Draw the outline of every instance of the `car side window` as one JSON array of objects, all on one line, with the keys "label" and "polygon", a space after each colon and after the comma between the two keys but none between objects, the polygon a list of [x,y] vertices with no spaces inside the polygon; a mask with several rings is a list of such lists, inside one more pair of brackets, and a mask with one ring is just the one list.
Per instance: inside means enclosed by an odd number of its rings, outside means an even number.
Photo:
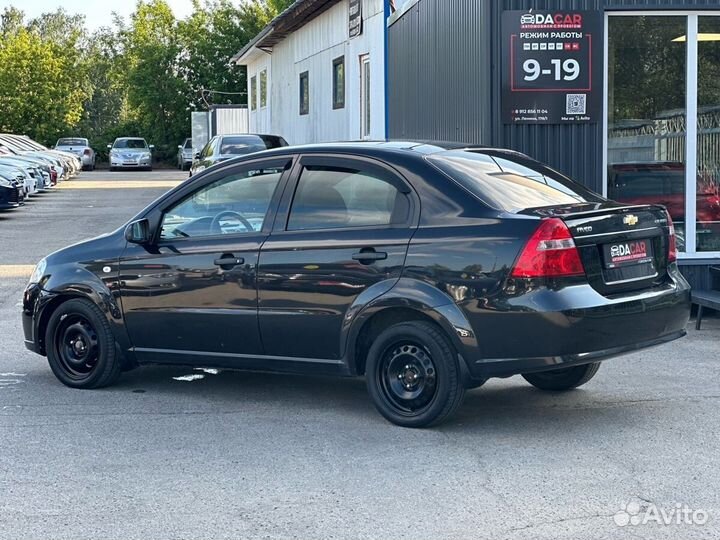
[{"label": "car side window", "polygon": [[329,166],[305,166],[302,171],[294,196],[288,220],[287,230],[310,230],[373,226],[388,226],[392,224],[404,223],[408,217],[410,206],[408,197],[380,174],[370,171]]},{"label": "car side window", "polygon": [[203,149],[201,154],[201,158],[206,158],[212,155],[212,149],[214,144],[217,139],[213,137],[206,145]]},{"label": "car side window", "polygon": [[247,170],[226,176],[196,191],[164,212],[160,235],[160,240],[171,240],[181,238],[194,238],[227,234],[253,234],[261,231],[274,193],[284,170],[284,166],[275,166]]}]

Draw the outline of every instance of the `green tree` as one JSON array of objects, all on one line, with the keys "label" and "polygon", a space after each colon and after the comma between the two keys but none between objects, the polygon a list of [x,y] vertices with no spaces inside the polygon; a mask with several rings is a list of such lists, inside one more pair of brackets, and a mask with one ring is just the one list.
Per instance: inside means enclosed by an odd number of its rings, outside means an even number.
[{"label": "green tree", "polygon": [[177,28],[177,22],[168,4],[163,0],[152,0],[148,2],[140,1],[127,29],[120,32],[124,50],[124,68],[127,74],[128,120],[135,120],[143,129],[143,133],[137,134],[145,137],[156,144],[160,152],[169,155],[175,152],[171,150],[188,130],[189,120],[189,104],[187,98],[187,88],[179,72],[181,49]]},{"label": "green tree", "polygon": [[3,36],[0,42],[0,115],[0,130],[27,134],[40,141],[48,143],[78,123],[81,117],[86,90],[74,74],[75,63],[73,55],[59,53],[58,49],[44,41],[37,35],[23,28]]}]

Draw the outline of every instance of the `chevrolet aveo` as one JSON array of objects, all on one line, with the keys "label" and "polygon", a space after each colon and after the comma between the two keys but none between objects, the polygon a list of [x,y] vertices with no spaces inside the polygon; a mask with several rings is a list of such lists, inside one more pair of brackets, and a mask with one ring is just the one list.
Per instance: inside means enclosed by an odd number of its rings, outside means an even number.
[{"label": "chevrolet aveo", "polygon": [[374,405],[391,423],[418,428],[442,421],[457,409],[467,388],[478,387],[489,378],[519,375],[542,390],[569,390],[590,381],[602,360],[683,337],[689,316],[689,286],[678,270],[673,225],[663,206],[619,204],[603,198],[521,153],[496,149],[388,142],[287,147],[263,152],[214,166],[159,198],[117,231],[55,252],[39,263],[24,294],[23,321],[26,347],[46,357],[58,380],[73,388],[97,388],[115,383],[122,372],[144,364],[181,364],[195,366],[364,377]]}]

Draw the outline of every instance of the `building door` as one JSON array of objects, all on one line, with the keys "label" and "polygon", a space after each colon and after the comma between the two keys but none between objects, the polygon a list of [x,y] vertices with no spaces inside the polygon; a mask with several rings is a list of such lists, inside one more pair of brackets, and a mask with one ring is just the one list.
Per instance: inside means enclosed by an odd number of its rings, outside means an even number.
[{"label": "building door", "polygon": [[607,196],[624,202],[662,204],[667,208],[675,224],[681,258],[689,259],[720,255],[720,12],[642,12],[609,14],[607,18],[607,107],[606,126]]},{"label": "building door", "polygon": [[369,139],[371,134],[371,112],[370,59],[369,55],[361,55],[360,60],[361,109],[361,138],[365,139]]}]

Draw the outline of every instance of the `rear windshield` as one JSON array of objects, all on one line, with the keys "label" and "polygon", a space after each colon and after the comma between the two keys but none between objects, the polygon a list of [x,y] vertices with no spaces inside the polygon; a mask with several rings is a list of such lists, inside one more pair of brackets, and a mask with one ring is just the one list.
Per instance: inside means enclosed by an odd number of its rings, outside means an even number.
[{"label": "rear windshield", "polygon": [[143,139],[120,139],[116,140],[113,146],[115,148],[142,149],[147,147],[147,142]]},{"label": "rear windshield", "polygon": [[287,145],[282,137],[270,136],[247,135],[245,136],[233,136],[223,137],[221,141],[220,154],[239,155],[247,154],[269,149],[275,148]]},{"label": "rear windshield", "polygon": [[500,152],[487,151],[479,152],[464,150],[454,150],[428,156],[428,161],[491,207],[504,211],[515,212],[530,208],[571,204],[591,201],[596,202],[604,199],[556,171],[522,155]]},{"label": "rear windshield", "polygon": [[58,140],[56,146],[87,146],[88,142],[87,139],[77,138],[63,138]]}]

